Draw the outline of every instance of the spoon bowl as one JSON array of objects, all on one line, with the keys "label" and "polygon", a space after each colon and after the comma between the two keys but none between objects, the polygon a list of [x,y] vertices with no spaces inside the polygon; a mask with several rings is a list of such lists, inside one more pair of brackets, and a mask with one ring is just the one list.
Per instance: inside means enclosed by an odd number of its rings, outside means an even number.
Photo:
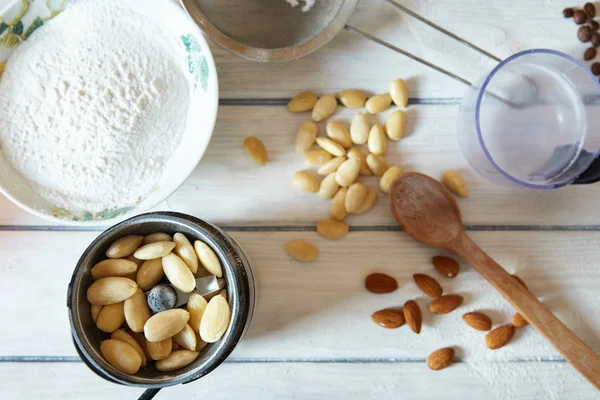
[{"label": "spoon bowl", "polygon": [[393,216],[406,233],[422,243],[446,249],[452,249],[452,242],[464,232],[460,210],[453,196],[444,188],[442,184],[432,178],[422,174],[410,172],[406,174],[400,179],[395,181],[390,192],[390,202]]}]

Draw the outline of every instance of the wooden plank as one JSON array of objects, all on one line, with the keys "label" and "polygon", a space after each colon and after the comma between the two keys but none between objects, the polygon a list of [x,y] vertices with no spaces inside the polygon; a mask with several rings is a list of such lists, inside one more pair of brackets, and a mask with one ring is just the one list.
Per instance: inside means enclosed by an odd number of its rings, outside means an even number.
[{"label": "wooden plank", "polygon": [[[513,312],[508,304],[470,268],[466,266],[456,279],[441,278],[430,264],[430,258],[440,252],[417,244],[400,232],[354,232],[341,241],[328,241],[311,232],[232,232],[254,261],[254,271],[258,286],[258,301],[252,325],[242,344],[234,351],[234,357],[246,359],[307,359],[423,358],[436,348],[452,345],[462,347],[466,362],[541,359],[553,359],[558,354],[529,327],[519,331],[514,342],[502,350],[493,352],[485,349],[483,333],[470,328],[460,319],[463,313],[475,310],[487,311],[496,325],[509,322]],[[78,257],[96,234],[88,232],[1,232],[0,251],[2,255],[0,289],[6,301],[0,302],[0,313],[6,322],[0,333],[0,356],[74,356],[66,310],[66,288]],[[477,242],[511,272],[521,276],[537,296],[591,346],[600,350],[600,310],[596,305],[600,297],[598,259],[600,232],[477,232],[472,235]],[[434,316],[427,311],[428,302],[412,282],[412,275],[417,272],[429,273],[439,279],[446,292],[462,294],[466,303],[456,312],[443,316]],[[415,335],[406,327],[396,330],[384,330],[370,321],[370,314],[379,309],[401,305],[414,297],[420,305],[424,315],[424,326],[421,335]],[[316,263],[300,264],[291,260],[282,249],[290,239],[307,239],[319,246],[321,253]],[[398,279],[401,289],[390,295],[373,295],[364,290],[364,277],[375,271],[388,273]]]},{"label": "wooden plank", "polygon": [[[221,108],[216,130],[205,157],[183,186],[159,208],[187,213],[224,225],[314,225],[316,221],[328,216],[330,203],[315,195],[300,192],[291,185],[291,177],[295,171],[306,168],[303,158],[294,152],[293,141],[297,128],[308,115],[288,114],[282,106],[228,106]],[[408,170],[419,171],[439,178],[445,169],[454,168],[461,170],[471,191],[469,198],[459,200],[465,223],[484,225],[577,225],[600,224],[600,218],[595,200],[600,196],[600,185],[574,186],[551,191],[536,191],[495,185],[485,180],[469,167],[460,150],[456,138],[456,105],[416,106],[409,108],[408,137],[398,142],[390,142],[386,157],[390,164],[401,164]],[[348,217],[348,222],[354,226],[395,225],[388,208],[387,198],[379,191],[380,198],[375,208],[365,215]],[[49,225],[45,221],[28,215],[3,198],[0,201],[0,225]],[[250,135],[261,137],[268,149],[270,160],[266,167],[259,167],[246,155],[242,144],[243,138]],[[334,118],[350,121],[357,111],[341,109]],[[371,177],[364,180],[370,187],[377,188],[378,178]],[[385,122],[385,113],[371,120]],[[325,135],[323,123],[320,134]]]},{"label": "wooden plank", "polygon": [[[490,367],[498,375],[485,378],[479,371],[466,364],[455,364],[443,371],[430,371],[423,363],[377,364],[240,364],[226,363],[199,381],[164,389],[157,395],[156,399],[177,398],[198,398],[225,399],[245,398],[276,399],[398,399],[410,392],[410,399],[452,399],[461,400],[467,398],[504,399],[587,399],[596,398],[597,392],[564,363],[531,363],[500,363]],[[81,363],[25,364],[0,364],[0,374],[3,378],[0,387],[0,397],[5,400],[30,399],[61,400],[66,398],[93,399],[136,398],[142,393],[142,389],[130,388],[107,382],[96,376]],[[25,384],[33,377],[36,384]]]},{"label": "wooden plank", "polygon": [[[374,92],[387,90],[390,81],[398,77],[407,78],[411,97],[425,98],[462,97],[465,89],[463,85],[419,63],[351,33],[343,31],[323,49],[302,59],[282,64],[267,64],[251,62],[230,54],[216,46],[212,46],[219,73],[221,96],[225,98],[267,98],[290,97],[299,91],[312,90],[323,93],[340,91],[350,86]],[[467,2],[463,0],[444,1],[443,5],[434,0],[409,0],[399,2],[443,27],[465,38],[501,58],[505,58],[519,51],[534,48],[548,48],[563,51],[580,59],[587,46],[576,39],[577,28],[573,21],[562,18],[562,9],[574,5],[567,0],[554,1],[550,4],[533,1],[505,1]],[[495,63],[405,14],[398,12],[382,1],[362,0],[350,24],[462,76],[472,80],[488,72]]]}]

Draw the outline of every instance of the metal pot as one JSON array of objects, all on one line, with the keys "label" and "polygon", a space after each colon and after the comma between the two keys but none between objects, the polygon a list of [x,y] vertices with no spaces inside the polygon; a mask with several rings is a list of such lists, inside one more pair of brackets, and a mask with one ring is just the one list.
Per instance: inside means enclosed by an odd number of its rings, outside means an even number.
[{"label": "metal pot", "polygon": [[[227,234],[218,227],[189,215],[171,212],[154,212],[140,215],[119,223],[104,232],[89,245],[78,262],[68,287],[67,304],[74,344],[84,363],[93,371],[106,380],[124,385],[150,389],[141,398],[150,399],[162,388],[194,381],[209,373],[221,364],[230,354],[240,341],[250,324],[255,304],[255,285],[250,265],[240,246]],[[135,234],[145,235],[154,232],[165,232],[171,234],[181,232],[191,239],[204,241],[213,249],[221,261],[231,310],[231,320],[228,330],[218,342],[210,344],[203,349],[198,359],[188,366],[174,372],[161,372],[150,366],[144,367],[134,375],[125,374],[115,369],[102,357],[99,347],[101,341],[108,338],[108,334],[99,331],[92,320],[90,311],[91,307],[87,301],[86,292],[92,281],[90,270],[95,264],[105,258],[105,252],[111,243],[124,236]]]}]

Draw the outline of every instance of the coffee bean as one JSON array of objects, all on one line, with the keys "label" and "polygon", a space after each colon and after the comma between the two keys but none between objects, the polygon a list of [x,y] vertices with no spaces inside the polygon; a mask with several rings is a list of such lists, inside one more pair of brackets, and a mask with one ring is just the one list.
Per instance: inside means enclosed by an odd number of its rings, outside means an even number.
[{"label": "coffee bean", "polygon": [[597,54],[597,52],[596,48],[592,47],[589,47],[584,53],[584,60],[587,61],[591,60],[595,58]]},{"label": "coffee bean", "polygon": [[565,18],[569,18],[573,17],[574,13],[574,12],[573,8],[565,8],[563,11],[563,15]]},{"label": "coffee bean", "polygon": [[592,18],[595,17],[596,13],[596,8],[594,4],[590,3],[586,3],[584,6],[584,10],[587,15]]},{"label": "coffee bean", "polygon": [[587,16],[584,12],[580,10],[576,10],[573,15],[574,21],[576,24],[580,25],[586,22],[587,20]]},{"label": "coffee bean", "polygon": [[592,31],[596,31],[600,29],[600,25],[597,21],[593,20],[591,20],[588,25],[588,26]]},{"label": "coffee bean", "polygon": [[593,45],[596,47],[600,46],[600,33],[596,32],[594,32],[591,39]]},{"label": "coffee bean", "polygon": [[583,26],[578,29],[577,35],[580,41],[583,42],[588,42],[590,41],[593,34],[593,31],[587,26]]},{"label": "coffee bean", "polygon": [[591,69],[592,73],[597,76],[600,75],[600,63],[596,62],[592,64]]}]

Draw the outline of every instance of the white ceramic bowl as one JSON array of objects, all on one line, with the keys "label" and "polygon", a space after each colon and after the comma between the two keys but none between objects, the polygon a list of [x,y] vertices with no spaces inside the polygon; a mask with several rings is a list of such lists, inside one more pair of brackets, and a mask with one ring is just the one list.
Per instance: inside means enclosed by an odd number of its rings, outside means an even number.
[{"label": "white ceramic bowl", "polygon": [[[127,205],[121,208],[99,212],[77,211],[55,207],[32,190],[25,178],[11,167],[0,148],[0,192],[17,205],[35,215],[58,223],[74,225],[111,225],[117,222],[154,207],[166,199],[179,188],[193,171],[205,152],[212,134],[217,114],[218,100],[218,84],[216,70],[211,52],[200,30],[194,22],[177,3],[167,0],[122,0],[128,2],[132,9],[141,14],[159,22],[164,31],[173,36],[180,46],[181,63],[188,72],[189,83],[191,90],[186,126],[180,146],[172,156],[155,190],[136,204]],[[69,4],[63,0],[48,0],[44,1],[16,0],[0,12],[0,16],[4,22],[0,26],[0,72],[14,49],[45,21],[59,14],[63,7]],[[44,34],[42,29],[35,34]]]}]

